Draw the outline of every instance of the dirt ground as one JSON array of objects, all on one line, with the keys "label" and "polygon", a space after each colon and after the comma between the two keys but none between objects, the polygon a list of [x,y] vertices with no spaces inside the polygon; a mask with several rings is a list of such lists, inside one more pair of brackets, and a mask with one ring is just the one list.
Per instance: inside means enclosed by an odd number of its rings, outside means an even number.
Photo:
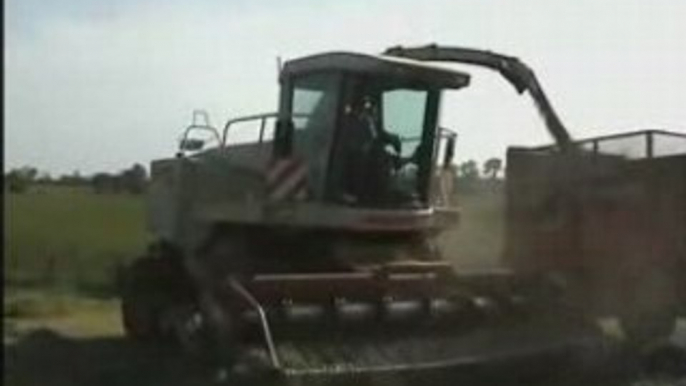
[{"label": "dirt ground", "polygon": [[[120,326],[118,304],[116,300],[83,302],[62,316],[6,318],[4,332],[4,349],[5,361],[4,384],[12,386],[25,385],[52,385],[56,386],[95,385],[202,385],[215,384],[212,371],[209,366],[196,362],[168,347],[156,347],[136,345],[125,339]],[[597,381],[597,385],[637,386],[650,385],[686,385],[686,357],[685,352],[664,350],[651,358],[640,360],[632,356],[618,357],[610,376],[605,376]],[[678,332],[672,341],[677,345],[686,348],[686,321],[681,321]],[[550,386],[568,385],[581,386],[568,379],[548,379],[544,384]]]}]

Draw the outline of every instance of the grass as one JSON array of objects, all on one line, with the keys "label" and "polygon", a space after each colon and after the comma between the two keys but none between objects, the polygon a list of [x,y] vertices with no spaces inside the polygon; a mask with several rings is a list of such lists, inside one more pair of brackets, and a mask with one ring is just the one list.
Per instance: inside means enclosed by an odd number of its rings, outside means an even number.
[{"label": "grass", "polygon": [[[87,188],[53,187],[18,195],[8,194],[4,195],[6,231],[4,235],[5,271],[5,283],[10,286],[46,286],[50,288],[73,287],[83,288],[105,286],[111,283],[116,264],[132,259],[142,252],[150,237],[145,228],[145,204],[143,196],[120,194],[95,195]],[[449,231],[439,239],[446,257],[460,265],[472,267],[492,264],[502,245],[502,200],[500,195],[492,193],[481,195],[464,195],[460,201],[463,211],[461,224],[457,229]]]},{"label": "grass", "polygon": [[143,250],[148,238],[145,228],[144,200],[140,197],[128,195],[95,195],[87,189],[55,187],[18,195],[4,194],[5,213],[4,254],[5,285],[49,285],[53,287],[79,285],[86,287],[100,285],[111,282],[111,273],[116,264],[132,258]]},{"label": "grass", "polygon": [[15,290],[6,291],[3,307],[3,316],[9,318],[21,318],[25,319],[38,318],[49,316],[55,316],[64,315],[68,312],[70,305],[66,297],[53,293],[47,293],[44,291],[35,291],[23,290],[19,291]]},{"label": "grass", "polygon": [[[139,255],[144,249],[149,237],[145,227],[145,197],[125,194],[96,195],[86,188],[43,187],[24,194],[6,194],[4,198],[6,231],[4,235],[5,303],[3,315],[13,318],[39,318],[69,314],[81,304],[75,300],[74,295],[113,295],[114,273],[116,266]],[[459,200],[463,211],[460,226],[441,235],[440,241],[445,257],[460,267],[474,268],[492,265],[499,254],[502,243],[502,200],[499,194],[465,195]]]},{"label": "grass", "polygon": [[46,328],[71,337],[80,337],[110,335],[122,335],[119,308],[115,300],[101,300],[86,298],[77,294],[65,292],[49,292],[42,290],[31,290],[21,289],[5,295],[3,310],[3,316],[6,321],[5,339],[13,340],[33,331]]}]

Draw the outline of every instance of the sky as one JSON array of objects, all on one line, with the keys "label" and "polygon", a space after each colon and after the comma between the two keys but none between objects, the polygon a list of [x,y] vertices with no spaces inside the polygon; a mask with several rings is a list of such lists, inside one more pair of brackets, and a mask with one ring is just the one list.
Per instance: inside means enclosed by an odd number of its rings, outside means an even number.
[{"label": "sky", "polygon": [[[376,54],[390,46],[434,43],[494,50],[521,58],[534,69],[553,104],[576,139],[626,131],[657,128],[686,133],[686,2],[669,0],[517,0],[473,0],[417,1],[395,0],[336,1],[302,0],[283,1],[137,0],[100,1],[72,0],[6,0],[4,31],[4,122],[5,170],[29,164],[54,175],[119,170],[174,155],[181,132],[190,122],[193,109],[202,108],[209,112],[212,125],[220,126],[231,117],[275,110],[277,99],[277,56],[285,60],[321,51],[346,50]],[[506,146],[547,144],[551,141],[529,98],[520,96],[495,73],[479,68],[454,66],[473,75],[470,87],[447,95],[443,102],[441,123],[460,133],[455,157],[459,160],[504,157]]]}]

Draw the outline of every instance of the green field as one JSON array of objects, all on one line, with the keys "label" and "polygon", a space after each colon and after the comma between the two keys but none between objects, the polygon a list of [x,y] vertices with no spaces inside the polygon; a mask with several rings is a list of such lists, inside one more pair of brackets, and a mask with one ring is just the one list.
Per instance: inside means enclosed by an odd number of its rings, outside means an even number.
[{"label": "green field", "polygon": [[118,264],[143,252],[148,236],[145,229],[144,199],[140,196],[122,195],[96,195],[85,189],[57,187],[39,189],[23,194],[4,194],[5,214],[4,253],[5,287],[16,287],[28,286],[93,287],[111,285],[113,268]]},{"label": "green field", "polygon": [[[20,321],[23,327],[45,322],[62,330],[61,324],[65,317],[73,318],[82,312],[84,301],[98,299],[109,304],[108,322],[93,325],[80,323],[89,318],[78,317],[77,327],[67,328],[73,332],[96,330],[110,331],[119,328],[114,287],[116,267],[142,253],[151,237],[146,229],[144,196],[123,194],[97,195],[86,189],[55,187],[40,187],[26,194],[5,194],[4,276],[5,300],[4,315]],[[489,193],[478,196],[470,195],[459,198],[463,212],[460,226],[443,234],[439,240],[445,256],[459,268],[478,268],[494,264],[502,246],[502,197],[498,194]]]},{"label": "green field", "polygon": [[[4,198],[6,231],[4,235],[4,262],[6,287],[60,287],[65,288],[104,287],[111,286],[116,265],[135,257],[143,251],[149,238],[145,225],[145,206],[144,197],[125,194],[109,195],[96,195],[86,189],[56,187],[37,190],[24,194],[6,194]],[[460,265],[471,267],[491,264],[501,248],[502,220],[502,201],[499,194],[486,194],[481,196],[462,196],[463,217],[459,229],[447,232],[440,238],[446,257]]]}]

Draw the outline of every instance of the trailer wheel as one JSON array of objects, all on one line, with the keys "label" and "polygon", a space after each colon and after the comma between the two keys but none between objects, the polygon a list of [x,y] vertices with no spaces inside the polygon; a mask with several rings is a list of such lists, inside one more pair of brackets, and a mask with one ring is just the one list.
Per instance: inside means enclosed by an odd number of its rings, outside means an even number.
[{"label": "trailer wheel", "polygon": [[669,309],[665,309],[660,311],[639,313],[621,318],[621,325],[625,338],[630,345],[639,347],[643,347],[657,343],[667,341],[676,329],[677,319],[677,314]]},{"label": "trailer wheel", "polygon": [[633,302],[625,313],[620,319],[621,326],[625,337],[629,344],[639,347],[645,347],[653,344],[667,341],[676,329],[678,315],[676,310],[674,281],[670,275],[660,270],[655,270],[641,280],[637,284]]}]

